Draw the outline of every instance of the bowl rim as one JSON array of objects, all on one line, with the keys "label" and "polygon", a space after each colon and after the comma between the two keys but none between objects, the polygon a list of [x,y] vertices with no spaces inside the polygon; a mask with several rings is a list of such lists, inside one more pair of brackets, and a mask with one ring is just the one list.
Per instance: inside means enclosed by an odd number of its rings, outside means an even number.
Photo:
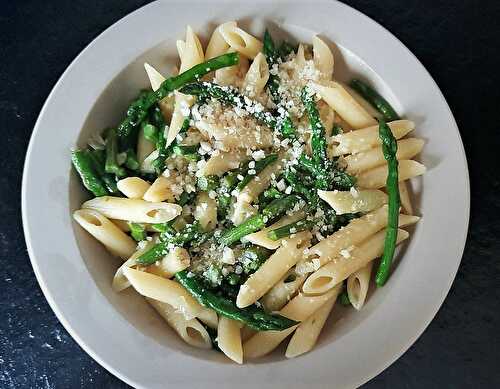
[{"label": "bowl rim", "polygon": [[[66,78],[83,56],[87,54],[97,43],[105,39],[111,34],[118,32],[121,27],[130,22],[139,15],[157,7],[165,2],[155,1],[140,8],[123,17],[105,30],[95,38],[80,52],[63,73],[54,86],[43,106],[38,117],[31,136],[26,155],[23,172],[21,199],[23,227],[28,251],[32,266],[41,289],[51,308],[60,322],[68,332],[84,350],[88,354],[111,373],[130,385],[141,387],[142,385],[131,377],[114,367],[87,343],[73,327],[65,316],[51,292],[48,285],[41,272],[40,263],[32,243],[33,238],[29,223],[30,216],[27,209],[27,205],[30,201],[30,194],[27,190],[30,166],[32,162],[32,152],[34,147],[36,135],[40,132],[45,114]],[[396,43],[416,65],[421,67],[431,82],[433,87],[446,107],[451,120],[449,124],[455,130],[460,146],[459,152],[463,165],[463,173],[465,181],[465,186],[463,194],[465,222],[462,229],[462,235],[458,241],[457,252],[460,252],[455,268],[449,272],[448,284],[443,286],[441,296],[435,300],[433,306],[427,308],[427,316],[416,325],[412,336],[408,338],[404,344],[400,344],[397,351],[392,353],[391,357],[373,367],[363,376],[351,381],[352,384],[361,385],[374,377],[384,370],[403,354],[421,335],[435,316],[442,305],[456,276],[466,243],[470,213],[470,187],[468,167],[462,140],[453,114],[436,82],[417,58],[401,41],[381,25],[359,11],[347,5],[335,0],[330,5],[352,14],[353,18],[357,18],[377,29],[382,31]],[[283,0],[279,3],[296,3],[292,0]],[[215,4],[224,3],[224,0],[213,3]],[[317,3],[327,3],[321,0]]]}]

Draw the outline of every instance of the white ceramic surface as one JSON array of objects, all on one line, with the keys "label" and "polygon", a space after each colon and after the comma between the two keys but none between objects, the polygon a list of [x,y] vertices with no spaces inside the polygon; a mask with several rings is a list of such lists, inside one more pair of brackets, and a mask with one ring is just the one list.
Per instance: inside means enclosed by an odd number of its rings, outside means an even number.
[{"label": "white ceramic surface", "polygon": [[[291,1],[205,1],[158,1],[142,8],[119,21],[94,40],[71,64],[54,88],[40,114],[29,145],[23,178],[22,205],[26,241],[35,272],[44,294],[60,321],[86,352],[111,372],[133,386],[147,388],[177,387],[182,388],[302,388],[350,388],[362,384],[386,368],[414,342],[433,318],[448,292],[457,270],[465,243],[469,213],[469,187],[466,161],[458,130],[449,108],[436,84],[415,57],[389,32],[354,9],[334,1],[295,2]],[[141,65],[146,60],[167,74],[175,60],[175,40],[183,37],[186,25],[190,24],[205,40],[216,24],[233,19],[260,37],[266,25],[274,32],[308,43],[315,32],[335,43],[336,75],[343,80],[353,74],[368,78],[386,96],[399,112],[417,123],[416,135],[428,140],[421,159],[428,167],[428,173],[415,183],[417,207],[423,217],[411,236],[403,257],[386,286],[372,294],[362,312],[337,310],[314,351],[296,359],[286,360],[281,353],[240,366],[227,362],[219,353],[193,349],[183,344],[133,291],[118,295],[111,290],[111,279],[118,262],[107,254],[103,248],[72,222],[71,214],[86,197],[70,164],[69,149],[83,144],[88,135],[107,126],[116,125],[123,116],[127,104],[148,81]]]}]

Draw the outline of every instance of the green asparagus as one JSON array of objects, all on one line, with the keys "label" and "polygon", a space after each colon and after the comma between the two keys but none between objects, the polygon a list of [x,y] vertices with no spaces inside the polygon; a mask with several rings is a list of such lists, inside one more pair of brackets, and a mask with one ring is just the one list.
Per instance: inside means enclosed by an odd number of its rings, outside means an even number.
[{"label": "green asparagus", "polygon": [[86,150],[76,150],[71,152],[71,156],[72,162],[76,170],[80,176],[84,186],[91,192],[96,196],[104,196],[109,194],[108,190],[106,186],[93,167],[93,162],[91,158]]},{"label": "green asparagus", "polygon": [[389,277],[390,269],[397,241],[400,199],[398,181],[398,161],[396,157],[397,149],[397,142],[392,133],[390,128],[383,119],[379,119],[379,137],[382,143],[382,150],[388,165],[388,172],[386,185],[388,196],[388,220],[384,246],[384,250],[375,279],[377,286],[383,286]]},{"label": "green asparagus", "polygon": [[145,227],[143,224],[137,223],[129,222],[128,225],[129,226],[131,235],[133,239],[139,242],[140,241],[145,240],[147,235],[146,234]]},{"label": "green asparagus", "polygon": [[399,116],[387,100],[382,97],[377,91],[358,79],[352,79],[349,85],[356,91],[360,94],[372,105],[381,113],[386,121],[398,120]]},{"label": "green asparagus", "polygon": [[[249,182],[253,180],[256,175],[258,174],[268,166],[273,163],[278,159],[278,154],[271,154],[258,161],[254,162],[254,168],[248,170],[242,181],[240,181],[236,187],[238,191],[241,191]],[[252,171],[252,174],[249,173]]]},{"label": "green asparagus", "polygon": [[243,323],[253,329],[260,331],[268,331],[266,330],[281,331],[298,323],[281,315],[272,315],[267,313],[263,310],[254,306],[243,308],[238,308],[235,303],[227,298],[217,295],[204,286],[196,276],[192,276],[186,269],[175,274],[176,280],[194,296],[200,304],[212,309],[221,315]]},{"label": "green asparagus", "polygon": [[117,134],[115,129],[109,129],[105,132],[107,133],[106,142],[106,155],[105,172],[114,174],[118,177],[122,177],[126,176],[126,172],[124,168],[120,166],[117,161],[118,147]]},{"label": "green asparagus", "polygon": [[275,229],[268,232],[267,235],[271,240],[277,240],[285,238],[295,233],[309,229],[313,227],[317,222],[313,219],[310,220],[304,219],[285,225]]}]

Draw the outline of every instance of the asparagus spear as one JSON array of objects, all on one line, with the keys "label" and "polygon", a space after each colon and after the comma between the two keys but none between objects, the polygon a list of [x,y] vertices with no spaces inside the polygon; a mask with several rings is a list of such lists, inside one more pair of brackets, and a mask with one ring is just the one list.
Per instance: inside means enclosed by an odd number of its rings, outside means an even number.
[{"label": "asparagus spear", "polygon": [[153,105],[167,96],[175,90],[192,81],[202,79],[200,78],[212,71],[237,64],[239,61],[239,53],[227,53],[209,60],[197,65],[174,77],[169,78],[163,82],[158,90],[154,92],[149,92],[133,103],[127,111],[127,115],[118,128],[118,133],[121,138],[126,138],[131,134],[134,128],[142,122],[147,115],[148,111]]},{"label": "asparagus spear", "polygon": [[388,221],[384,245],[384,251],[376,274],[375,281],[378,286],[383,286],[388,278],[392,261],[394,254],[397,241],[399,211],[400,201],[398,179],[398,161],[396,157],[397,149],[397,142],[392,133],[390,128],[383,119],[379,119],[379,134],[382,144],[382,150],[385,158],[388,164],[388,173],[386,185],[388,196]]},{"label": "asparagus spear", "polygon": [[104,183],[93,168],[93,164],[92,160],[87,151],[83,150],[76,150],[71,153],[72,162],[75,168],[80,176],[84,186],[91,192],[96,196],[104,196],[109,194],[109,193]]},{"label": "asparagus spear", "polygon": [[[249,169],[243,180],[239,182],[236,188],[240,191],[258,174],[268,166],[277,160],[278,156],[277,154],[271,154],[260,160],[255,162],[255,165],[253,169]],[[252,174],[249,173],[253,170]]]},{"label": "asparagus spear", "polygon": [[282,215],[288,210],[292,208],[301,199],[295,195],[290,195],[283,198],[277,199],[273,201],[263,209],[261,213],[250,217],[243,223],[224,232],[219,238],[219,242],[227,246],[231,245],[247,235],[257,231],[265,227],[267,223],[271,222]]},{"label": "asparagus spear", "polygon": [[314,97],[314,94],[307,86],[302,89],[301,98],[307,113],[311,127],[311,144],[313,161],[318,165],[323,164],[327,159],[326,148],[327,150],[327,145],[324,126],[321,121]]},{"label": "asparagus spear", "polygon": [[313,227],[317,222],[314,220],[301,219],[301,220],[285,225],[270,231],[267,234],[268,237],[273,240],[277,240],[282,239],[291,235],[295,233],[309,229]]},{"label": "asparagus spear", "polygon": [[176,273],[175,277],[179,283],[183,286],[197,299],[199,303],[214,310],[219,314],[235,320],[239,321],[252,328],[259,331],[266,331],[268,330],[281,331],[298,323],[281,315],[272,315],[267,313],[263,310],[255,306],[251,306],[243,309],[236,307],[234,302],[224,297],[217,295],[204,286],[196,277],[190,277],[189,271],[185,270],[180,272]]},{"label": "asparagus spear", "polygon": [[116,182],[115,176],[111,174],[105,172],[105,166],[106,154],[105,150],[87,150],[83,153],[87,153],[92,162],[92,166],[94,170],[100,177],[106,186],[109,192],[113,194],[118,194],[119,192]]},{"label": "asparagus spear", "polygon": [[382,113],[385,120],[389,121],[398,120],[399,116],[393,108],[377,91],[358,79],[352,79],[349,85],[360,94],[373,106],[380,112]]},{"label": "asparagus spear", "polygon": [[132,238],[138,242],[146,239],[146,234],[145,227],[143,224],[130,222],[128,224],[129,226]]},{"label": "asparagus spear", "polygon": [[240,94],[235,88],[227,86],[222,86],[208,82],[194,82],[184,86],[180,90],[181,93],[198,96],[205,98],[210,97],[215,99],[228,106],[236,106],[243,109],[252,115],[255,119],[273,129],[279,130],[284,137],[292,137],[295,133],[295,129],[293,123],[288,115],[280,116],[276,116],[267,110],[259,103],[251,100],[247,97]]},{"label": "asparagus spear", "polygon": [[107,129],[106,148],[106,155],[105,172],[114,174],[118,177],[122,177],[126,176],[126,172],[124,168],[118,165],[117,158],[118,149],[117,134],[116,129]]}]

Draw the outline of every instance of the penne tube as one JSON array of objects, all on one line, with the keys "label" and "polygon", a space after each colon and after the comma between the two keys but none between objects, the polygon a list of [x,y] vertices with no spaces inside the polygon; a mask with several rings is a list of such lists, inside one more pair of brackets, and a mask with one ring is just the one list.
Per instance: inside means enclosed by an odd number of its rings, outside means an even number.
[{"label": "penne tube", "polygon": [[211,339],[207,331],[199,321],[193,318],[188,320],[174,308],[170,305],[150,298],[145,298],[148,302],[180,337],[183,340],[188,344],[194,347],[202,349],[212,349],[212,344]]},{"label": "penne tube", "polygon": [[146,201],[151,202],[155,202],[159,203],[164,201],[173,202],[175,201],[175,198],[171,188],[175,182],[175,177],[172,172],[170,177],[166,177],[162,175],[158,176],[153,183],[144,194],[142,198]]},{"label": "penne tube", "polygon": [[315,35],[312,39],[313,53],[313,57],[315,66],[327,80],[331,80],[333,74],[334,62],[334,58],[332,53],[329,47],[325,42]]},{"label": "penne tube", "polygon": [[259,331],[257,331],[245,325],[241,328],[241,337],[243,342],[245,342],[254,335]]},{"label": "penne tube", "polygon": [[159,153],[157,149],[152,152],[147,156],[145,158],[142,162],[140,167],[140,171],[144,173],[155,173],[155,170],[152,164],[154,160],[158,157]]},{"label": "penne tube", "polygon": [[264,331],[258,332],[243,344],[243,354],[245,358],[253,359],[261,357],[266,355],[271,352],[297,328],[297,325],[282,331]]},{"label": "penne tube", "polygon": [[336,300],[337,296],[335,295],[308,318],[299,325],[295,331],[287,347],[285,354],[286,358],[291,358],[296,357],[310,351],[314,347],[327,319],[331,312]]},{"label": "penne tube", "polygon": [[[387,164],[370,170],[360,174],[357,177],[357,184],[360,188],[377,189],[385,187],[388,171]],[[425,173],[426,169],[424,165],[414,160],[400,160],[398,166],[398,178],[400,182],[423,174]]]},{"label": "penne tube", "polygon": [[[301,293],[291,300],[279,313],[291,319],[302,322],[312,315],[326,303],[331,300],[336,298],[341,289],[341,285],[332,289],[323,295],[319,296],[307,296]],[[288,336],[300,325],[296,325],[283,331],[263,331],[257,333],[243,344],[245,358],[257,358],[266,355],[272,351]]]},{"label": "penne tube", "polygon": [[369,287],[371,273],[373,265],[373,260],[365,266],[359,270],[349,276],[347,280],[347,293],[352,306],[357,310],[360,310],[364,304],[367,294]]},{"label": "penne tube", "polygon": [[247,153],[242,150],[237,150],[233,152],[221,152],[217,154],[211,156],[201,170],[202,175],[206,176],[213,175],[217,175],[219,176],[229,171],[230,170],[238,168],[240,164],[244,161],[248,159]]},{"label": "penne tube", "polygon": [[240,327],[240,323],[225,317],[221,316],[218,324],[217,333],[218,346],[225,355],[237,363],[242,364],[243,362],[243,351]]},{"label": "penne tube", "polygon": [[236,202],[242,202],[251,203],[256,200],[261,193],[269,186],[273,176],[277,176],[282,169],[282,162],[279,157],[277,161],[268,166],[253,178],[237,195]]},{"label": "penne tube", "polygon": [[101,213],[96,210],[90,209],[82,209],[74,212],[73,217],[82,227],[101,243],[114,255],[118,256],[123,259],[129,258],[134,252],[137,244],[132,239],[116,226],[106,217]]},{"label": "penne tube", "polygon": [[243,93],[249,97],[254,98],[259,95],[264,89],[269,78],[269,68],[265,57],[263,53],[259,53],[255,58],[248,70],[245,76],[242,88]]},{"label": "penne tube", "polygon": [[197,318],[202,322],[209,327],[213,329],[217,329],[218,325],[218,318],[217,313],[213,310],[209,308],[203,307],[203,309],[198,313]]},{"label": "penne tube", "polygon": [[209,231],[213,230],[216,226],[217,222],[217,205],[216,200],[210,197],[207,192],[201,192],[197,195],[196,202],[196,206],[194,212],[194,217],[200,224],[201,228],[205,231]]},{"label": "penne tube", "polygon": [[143,127],[139,129],[137,144],[137,159],[140,165],[142,165],[145,159],[156,149],[156,145],[152,142],[148,140],[144,137],[144,132]]},{"label": "penne tube", "polygon": [[308,246],[312,236],[310,232],[305,231],[297,234],[294,238],[289,238],[284,240],[281,247],[265,261],[263,265],[254,273],[250,276],[244,284],[240,286],[239,292],[236,299],[236,305],[240,308],[246,307],[254,303],[259,299],[278,282],[285,273],[300,260],[304,257],[304,248]]},{"label": "penne tube", "polygon": [[[310,248],[310,252],[312,256],[311,263],[314,264],[316,269],[322,266],[338,256],[341,251],[357,245],[387,226],[387,206],[384,206],[379,209],[354,220],[350,221],[348,225],[342,228]],[[399,227],[403,227],[418,222],[419,217],[399,214]],[[299,274],[309,271],[307,266],[305,271],[301,270],[298,263],[296,270]]]},{"label": "penne tube", "polygon": [[233,224],[237,226],[243,223],[247,219],[255,214],[259,211],[253,206],[247,202],[240,201],[235,203],[231,206],[230,219]]},{"label": "penne tube", "polygon": [[[227,52],[230,47],[220,32],[220,25],[213,32],[206,49],[205,60],[208,60],[215,57],[223,54]],[[235,29],[237,24],[233,21],[229,21],[231,22],[224,23]]]},{"label": "penne tube", "polygon": [[386,194],[379,190],[374,189],[370,190],[361,190],[359,191],[350,189],[352,191],[325,191],[319,190],[317,191],[320,198],[326,202],[335,210],[336,214],[355,213],[361,212],[362,213],[366,213],[378,209],[387,203],[388,199]]},{"label": "penne tube", "polygon": [[305,217],[305,213],[301,210],[290,215],[283,216],[281,219],[270,226],[263,229],[254,233],[248,235],[244,237],[244,240],[256,245],[258,245],[273,250],[278,248],[281,244],[281,240],[271,240],[267,235],[268,232],[278,228],[297,221]]},{"label": "penne tube", "polygon": [[322,84],[317,83],[313,84],[313,90],[320,95],[323,100],[344,120],[356,129],[374,125],[376,124],[376,120],[350,95],[342,85],[334,81],[329,81]]},{"label": "penne tube", "polygon": [[[381,144],[378,125],[374,125],[369,127],[340,134],[332,137],[334,141],[339,143],[337,147],[334,150],[334,156],[338,156],[346,154],[353,154],[368,150]],[[416,128],[415,125],[412,121],[407,120],[398,120],[387,123],[396,139],[400,139]]]},{"label": "penne tube", "polygon": [[[236,86],[240,85],[243,81],[244,77],[247,72],[249,68],[249,62],[247,58],[243,56],[240,56],[239,63],[235,65],[219,69],[215,71],[214,81],[218,84],[224,86]],[[227,53],[235,52],[235,50],[231,48],[227,49]]]},{"label": "penne tube", "polygon": [[295,296],[305,280],[307,276],[306,274],[300,275],[295,272],[295,269],[290,269],[260,300],[266,310],[271,312],[280,310],[285,305]]},{"label": "penne tube", "polygon": [[161,85],[166,79],[161,73],[157,71],[154,67],[147,63],[144,63],[144,67],[151,85],[152,90],[154,91],[158,90]]},{"label": "penne tube", "polygon": [[399,189],[401,206],[405,214],[410,215],[414,214],[413,213],[413,209],[408,189],[408,185],[407,181],[399,181]]},{"label": "penne tube", "polygon": [[339,82],[352,97],[373,117],[377,119],[383,117],[383,114],[381,113],[377,110],[363,97],[356,91],[346,84],[341,82]]},{"label": "penne tube", "polygon": [[[129,232],[130,231],[130,227],[128,222],[124,220],[112,219],[109,220],[114,224],[121,230],[125,232]],[[156,232],[156,230],[152,228],[153,227],[149,224],[147,224],[143,223],[144,226],[146,231],[151,232]]]},{"label": "penne tube", "polygon": [[281,314],[293,320],[301,322],[305,320],[309,317],[328,301],[339,294],[343,285],[339,285],[326,291],[323,294],[313,295],[306,294],[304,290],[292,299],[285,307],[280,310],[280,314]]},{"label": "penne tube", "polygon": [[184,270],[189,267],[190,263],[190,256],[188,252],[185,248],[179,247],[173,247],[168,253],[168,254],[159,261],[154,264],[149,266],[146,270],[149,273],[166,278],[171,278],[178,272]]},{"label": "penne tube", "polygon": [[124,268],[123,273],[137,292],[142,295],[170,305],[175,308],[178,312],[182,313],[187,320],[195,318],[203,308],[191,295],[191,294],[178,283],[168,279],[144,272],[130,268]]},{"label": "penne tube", "polygon": [[234,22],[223,23],[219,28],[219,31],[222,36],[226,42],[231,48],[247,57],[247,58],[254,59],[262,50],[263,45],[261,41],[254,37],[235,25]]},{"label": "penne tube", "polygon": [[134,199],[130,199],[108,196],[103,196],[89,200],[82,204],[82,209],[92,209],[99,212],[103,215],[109,218],[129,221],[139,223],[164,223],[173,219],[181,213],[182,207],[176,204],[166,203],[153,203],[142,200]]},{"label": "penne tube", "polygon": [[[387,163],[384,157],[381,146],[359,153],[346,156],[345,159],[347,166],[346,171],[351,174],[357,174],[386,164]],[[416,138],[408,138],[397,141],[398,149],[396,154],[397,160],[403,160],[410,159],[420,153],[424,145],[424,140]]]},{"label": "penne tube", "polygon": [[117,182],[117,189],[127,197],[133,199],[142,199],[143,196],[150,187],[151,186],[148,182],[144,180],[139,177],[129,177],[122,179]]},{"label": "penne tube", "polygon": [[[365,266],[383,253],[386,230],[382,230],[364,242],[360,245],[355,247],[351,250],[345,250],[333,260],[325,265],[315,272],[310,275],[303,285],[303,292],[311,294],[320,294],[326,292],[346,279],[351,275]],[[399,229],[398,232],[397,243],[407,239],[409,235],[406,231]]]},{"label": "penne tube", "polygon": [[144,253],[148,251],[153,245],[153,241],[145,241],[145,244],[134,253],[133,253],[131,257],[120,266],[116,272],[113,278],[112,285],[114,291],[119,292],[127,288],[131,285],[127,278],[125,276],[123,272],[124,269],[136,265],[136,259]]}]

